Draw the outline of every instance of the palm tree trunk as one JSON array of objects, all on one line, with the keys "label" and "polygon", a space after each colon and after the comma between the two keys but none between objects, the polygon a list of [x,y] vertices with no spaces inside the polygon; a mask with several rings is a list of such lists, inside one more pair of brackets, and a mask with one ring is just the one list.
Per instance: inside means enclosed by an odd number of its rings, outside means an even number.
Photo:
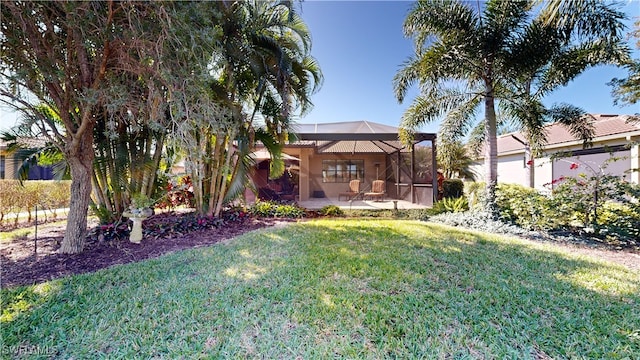
[{"label": "palm tree trunk", "polygon": [[486,199],[485,208],[492,217],[497,218],[497,211],[495,191],[497,184],[497,128],[493,84],[490,79],[484,82],[486,87],[485,100],[485,134],[486,144],[484,161],[486,189]]},{"label": "palm tree trunk", "polygon": [[220,180],[220,188],[215,209],[214,208],[213,215],[215,216],[219,216],[222,210],[227,191],[228,182],[227,179],[228,175],[236,169],[232,169],[232,162],[234,157],[235,151],[233,144],[230,141],[227,146],[226,157],[223,175]]}]

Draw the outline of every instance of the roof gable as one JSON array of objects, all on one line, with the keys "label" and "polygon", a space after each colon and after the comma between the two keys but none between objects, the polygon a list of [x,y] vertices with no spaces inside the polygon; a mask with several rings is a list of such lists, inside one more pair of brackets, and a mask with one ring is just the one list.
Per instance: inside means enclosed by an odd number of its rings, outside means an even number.
[{"label": "roof gable", "polygon": [[[629,134],[634,133],[640,133],[640,122],[637,121],[637,117],[626,115],[617,115],[591,114],[595,118],[594,125],[595,135],[593,141],[597,141],[605,137],[615,136],[624,137]],[[554,123],[544,127],[547,135],[547,147],[560,145],[564,143],[571,143],[581,140],[575,138],[566,128],[558,123]],[[524,151],[524,145],[515,139],[516,138],[525,141],[525,137],[520,131],[499,136],[497,140],[498,150],[499,154],[517,151]]]}]

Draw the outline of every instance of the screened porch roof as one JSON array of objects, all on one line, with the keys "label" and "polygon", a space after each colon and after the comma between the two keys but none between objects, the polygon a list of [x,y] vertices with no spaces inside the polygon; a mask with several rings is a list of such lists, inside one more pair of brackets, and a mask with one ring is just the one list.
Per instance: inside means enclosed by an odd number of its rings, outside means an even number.
[{"label": "screened porch roof", "polygon": [[[318,153],[383,153],[390,154],[398,151],[407,152],[411,149],[403,145],[398,139],[398,128],[368,121],[352,121],[346,122],[307,124],[299,124],[293,127],[298,140],[294,145],[309,146],[315,146]],[[425,133],[415,133],[414,143],[425,141],[435,141],[437,135]]]}]

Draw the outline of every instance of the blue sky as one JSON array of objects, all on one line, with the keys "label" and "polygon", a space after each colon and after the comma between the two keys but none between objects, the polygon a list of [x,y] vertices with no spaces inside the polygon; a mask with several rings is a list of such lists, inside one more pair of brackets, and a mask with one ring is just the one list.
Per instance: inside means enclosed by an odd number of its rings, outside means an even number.
[{"label": "blue sky", "polygon": [[[417,93],[417,89],[413,89],[403,104],[398,104],[393,94],[392,79],[402,64],[413,52],[413,45],[410,39],[403,38],[402,24],[412,3],[408,1],[333,1],[307,0],[300,5],[300,13],[311,30],[313,41],[312,55],[317,59],[323,71],[325,80],[322,89],[313,96],[314,107],[312,111],[297,121],[301,123],[318,123],[363,120],[397,126],[403,113]],[[579,106],[588,112],[619,114],[640,112],[640,105],[622,108],[614,106],[607,83],[614,77],[625,77],[627,71],[608,66],[599,66],[584,73],[566,87],[558,90],[545,100],[548,105],[564,102]],[[626,1],[624,8],[630,18],[640,17],[640,0]],[[15,115],[0,110],[0,129],[5,129],[15,124]],[[439,124],[432,123],[423,127],[423,131],[436,132]],[[639,58],[637,49],[633,57]],[[628,21],[629,28],[633,21]]]},{"label": "blue sky", "polygon": [[[313,37],[312,55],[318,60],[325,78],[323,87],[312,99],[315,105],[312,111],[298,121],[302,123],[316,123],[359,120],[367,120],[394,126],[398,126],[403,113],[417,93],[417,89],[413,89],[403,104],[398,104],[393,94],[392,79],[404,61],[413,54],[413,42],[403,37],[402,24],[413,2],[403,1],[311,1],[302,2],[301,15],[309,27]],[[626,77],[626,71],[609,66],[599,66],[585,72],[566,87],[558,90],[547,98],[545,104],[568,103],[578,106],[591,113],[611,113],[616,114],[640,112],[640,106],[620,108],[613,105],[610,87],[605,84],[615,77]],[[632,18],[640,16],[640,1],[624,2],[623,10]],[[431,123],[423,127],[423,131],[436,132],[439,125]],[[633,57],[638,58],[638,50]]]}]

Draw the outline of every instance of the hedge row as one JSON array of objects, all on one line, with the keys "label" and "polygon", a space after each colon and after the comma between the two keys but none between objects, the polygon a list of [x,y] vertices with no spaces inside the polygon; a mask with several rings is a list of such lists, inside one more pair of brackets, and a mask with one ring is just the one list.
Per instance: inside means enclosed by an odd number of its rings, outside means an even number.
[{"label": "hedge row", "polygon": [[36,205],[40,209],[45,210],[45,218],[57,216],[56,210],[62,208],[67,208],[70,201],[70,187],[71,181],[53,181],[49,180],[25,181],[21,184],[18,180],[0,180],[0,224],[13,221],[15,225],[19,219],[18,214],[23,213],[28,213],[27,221],[31,222]]}]

